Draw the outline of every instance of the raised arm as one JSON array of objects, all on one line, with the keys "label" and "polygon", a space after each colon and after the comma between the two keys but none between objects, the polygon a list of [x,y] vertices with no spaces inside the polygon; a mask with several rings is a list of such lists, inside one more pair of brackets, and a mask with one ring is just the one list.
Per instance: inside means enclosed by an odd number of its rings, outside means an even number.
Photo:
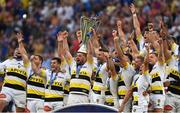
[{"label": "raised arm", "polygon": [[164,52],[165,60],[166,62],[170,60],[172,57],[171,52],[168,48],[168,40],[166,39],[165,38],[163,42]]},{"label": "raised arm", "polygon": [[136,38],[140,37],[142,34],[141,35],[140,22],[139,24],[138,18],[136,14],[136,9],[134,5],[135,4],[131,4],[130,6],[130,10],[132,14],[133,21],[133,25],[135,30]]},{"label": "raised arm", "polygon": [[160,25],[161,29],[160,32],[160,36],[163,40],[164,53],[165,61],[169,61],[167,60],[171,59],[172,55],[171,56],[171,52],[168,48],[168,44],[169,46],[167,38],[168,33],[167,29],[162,21],[160,21]]},{"label": "raised arm", "polygon": [[109,76],[111,76],[114,81],[117,75],[115,68],[115,66],[113,62],[111,57],[110,57],[108,58],[107,59],[107,68],[110,72],[111,75]]},{"label": "raised arm", "polygon": [[58,32],[57,36],[58,46],[58,53],[59,57],[63,57],[64,56],[63,53],[63,33],[62,32]]},{"label": "raised arm", "polygon": [[115,29],[112,34],[114,39],[114,43],[115,49],[117,52],[118,56],[121,61],[122,62],[120,62],[123,67],[126,67],[127,65],[127,59],[122,50],[119,46],[119,38],[117,36],[117,32]]},{"label": "raised arm", "polygon": [[93,48],[92,41],[90,40],[88,41],[87,54],[87,61],[91,64],[93,64]]},{"label": "raised arm", "polygon": [[26,51],[24,47],[23,41],[23,37],[22,33],[18,33],[17,32],[16,37],[18,41],[19,48],[18,48],[23,60],[24,65],[27,66],[29,63],[30,62]]},{"label": "raised arm", "polygon": [[158,59],[159,63],[163,65],[165,63],[164,52],[164,45],[163,47],[164,43],[163,45],[163,39],[159,39],[161,40],[158,40],[159,46],[160,46],[158,54]]},{"label": "raised arm", "polygon": [[144,59],[144,66],[142,72],[145,76],[146,72],[148,72],[149,68],[149,57],[150,45],[147,45],[146,47],[147,53]]},{"label": "raised arm", "polygon": [[68,41],[67,40],[68,36],[68,32],[66,31],[64,31],[63,34],[63,40],[64,38],[63,43],[63,48],[67,50],[68,52],[69,50]]},{"label": "raised arm", "polygon": [[64,58],[65,52],[64,50],[68,50],[69,52],[69,48],[64,44],[67,43],[67,38],[68,34],[65,30],[64,32],[60,32],[57,34],[58,48],[58,54],[62,61],[62,62],[65,61],[65,56]]},{"label": "raised arm", "polygon": [[132,51],[132,56],[134,60],[139,54],[139,51],[134,41],[133,42],[132,34],[131,32],[131,36],[130,34],[128,41],[129,39],[128,43],[129,41],[129,47],[130,47]]},{"label": "raised arm", "polygon": [[[63,48],[62,46],[63,50],[63,54],[65,54],[64,57],[65,55],[65,59],[66,59],[68,64],[70,64],[72,62],[73,58],[69,50],[69,46],[67,41],[68,33],[69,32],[65,31],[62,33],[62,37],[60,37],[60,40],[64,40],[63,41]],[[63,39],[61,39],[61,38],[62,38]],[[61,44],[61,43],[60,42],[60,44]]]},{"label": "raised arm", "polygon": [[118,34],[120,38],[120,40],[122,43],[122,47],[127,47],[126,42],[125,34],[124,33],[122,28],[122,24],[121,20],[117,20],[117,24]]},{"label": "raised arm", "polygon": [[92,40],[94,49],[96,49],[100,47],[100,42],[99,44],[100,38],[101,37],[98,37],[97,33],[94,28],[93,30],[92,28],[93,35]]}]

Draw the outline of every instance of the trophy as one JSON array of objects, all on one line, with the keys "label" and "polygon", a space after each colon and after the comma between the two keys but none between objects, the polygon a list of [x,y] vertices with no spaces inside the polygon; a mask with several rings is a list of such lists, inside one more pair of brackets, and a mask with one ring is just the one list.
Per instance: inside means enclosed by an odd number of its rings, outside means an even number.
[{"label": "trophy", "polygon": [[88,41],[91,37],[93,33],[92,32],[92,28],[96,30],[97,31],[99,27],[100,23],[99,19],[96,18],[98,17],[93,17],[89,18],[84,16],[82,16],[80,20],[80,29],[82,33],[82,45],[83,45],[87,46]]}]

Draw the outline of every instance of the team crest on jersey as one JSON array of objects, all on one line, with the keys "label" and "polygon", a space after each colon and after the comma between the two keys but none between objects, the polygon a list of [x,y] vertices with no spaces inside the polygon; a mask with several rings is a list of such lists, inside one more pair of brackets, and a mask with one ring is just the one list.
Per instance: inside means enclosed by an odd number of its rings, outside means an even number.
[{"label": "team crest on jersey", "polygon": [[136,109],[134,109],[133,112],[136,112]]}]

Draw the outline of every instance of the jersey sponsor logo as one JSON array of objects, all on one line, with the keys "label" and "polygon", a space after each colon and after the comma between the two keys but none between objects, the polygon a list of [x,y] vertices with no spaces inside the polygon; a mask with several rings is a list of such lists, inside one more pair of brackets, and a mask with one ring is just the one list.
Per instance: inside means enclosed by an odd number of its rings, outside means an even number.
[{"label": "jersey sponsor logo", "polygon": [[34,77],[32,77],[28,80],[31,81],[44,84],[45,83],[43,79],[39,77],[40,78]]},{"label": "jersey sponsor logo", "polygon": [[22,75],[27,76],[27,72],[23,70],[15,68],[8,68],[8,70],[7,68],[8,72],[14,72]]},{"label": "jersey sponsor logo", "polygon": [[159,77],[159,73],[153,73],[155,74],[151,74],[152,79],[155,78]]}]

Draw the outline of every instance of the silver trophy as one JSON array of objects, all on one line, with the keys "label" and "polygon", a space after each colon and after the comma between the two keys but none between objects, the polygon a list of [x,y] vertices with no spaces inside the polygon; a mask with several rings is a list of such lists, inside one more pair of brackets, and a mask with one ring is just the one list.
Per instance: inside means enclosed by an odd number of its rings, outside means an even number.
[{"label": "silver trophy", "polygon": [[89,18],[84,16],[82,16],[80,20],[80,29],[82,33],[82,43],[83,45],[87,45],[88,41],[91,37],[93,33],[92,32],[92,28],[96,30],[97,31],[99,27],[100,23],[99,19],[97,17],[93,17]]}]

